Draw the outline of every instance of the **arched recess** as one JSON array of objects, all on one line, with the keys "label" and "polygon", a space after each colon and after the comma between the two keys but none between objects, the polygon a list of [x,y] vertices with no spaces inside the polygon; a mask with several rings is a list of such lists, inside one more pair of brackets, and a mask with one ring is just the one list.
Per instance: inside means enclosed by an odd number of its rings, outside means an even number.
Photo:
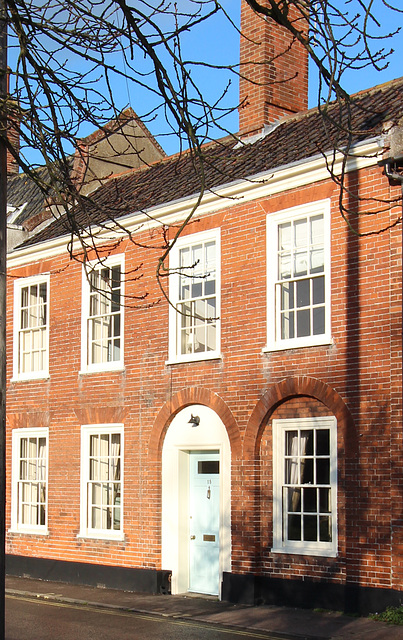
[{"label": "arched recess", "polygon": [[[180,593],[188,590],[219,595],[223,573],[231,570],[231,464],[240,457],[242,450],[238,425],[224,401],[216,394],[206,389],[191,387],[178,392],[160,411],[153,426],[149,442],[149,458],[161,480],[156,482],[161,500],[161,568],[172,571],[171,593]],[[215,575],[215,583],[211,590],[205,582],[200,590],[196,585],[201,583],[193,579],[192,569],[193,539],[191,506],[197,500],[196,510],[205,508],[192,493],[194,474],[198,475],[196,458],[217,459],[219,477],[211,478],[212,486],[216,481],[219,487],[218,514],[218,531],[204,530],[200,532],[202,540],[211,541],[214,536],[218,545],[216,563],[210,575]],[[208,548],[202,556],[198,565],[208,566]],[[190,415],[197,416],[199,423],[196,427],[189,423]],[[198,477],[198,482],[210,481],[206,474]]]},{"label": "arched recess", "polygon": [[249,419],[245,433],[243,453],[244,470],[243,477],[244,495],[249,497],[248,511],[253,515],[255,525],[254,534],[255,546],[249,545],[250,561],[255,570],[264,565],[266,552],[270,555],[272,528],[269,515],[273,518],[272,509],[271,485],[267,494],[267,508],[266,517],[261,518],[264,511],[263,501],[264,485],[260,476],[261,464],[261,448],[262,438],[266,428],[276,410],[289,401],[300,398],[309,398],[319,402],[336,418],[342,457],[338,469],[338,521],[341,534],[338,538],[339,549],[343,554],[345,550],[349,524],[346,520],[346,504],[352,504],[351,495],[354,485],[354,468],[358,453],[358,444],[356,428],[351,413],[339,393],[322,381],[305,376],[298,376],[285,379],[271,386],[257,403]]},{"label": "arched recess", "polygon": [[351,455],[357,450],[357,436],[353,419],[348,408],[337,391],[325,383],[317,379],[304,376],[297,376],[285,379],[271,386],[258,402],[249,419],[245,434],[243,454],[245,460],[254,459],[259,450],[261,437],[266,424],[267,420],[276,408],[280,404],[291,398],[299,396],[306,396],[316,399],[321,402],[333,413],[337,420],[337,424],[345,445]]}]

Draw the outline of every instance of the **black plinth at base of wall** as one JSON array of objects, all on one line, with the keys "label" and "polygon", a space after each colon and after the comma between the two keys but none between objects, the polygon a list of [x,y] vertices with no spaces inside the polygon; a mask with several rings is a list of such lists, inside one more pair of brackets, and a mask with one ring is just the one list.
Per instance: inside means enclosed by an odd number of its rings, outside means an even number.
[{"label": "black plinth at base of wall", "polygon": [[[285,580],[250,574],[236,574],[225,572],[223,576],[222,589],[222,599],[229,602],[253,605],[263,604],[313,609],[320,608],[364,615],[377,611],[383,611],[388,606],[400,606],[403,600],[403,592],[390,589],[381,589],[362,587],[353,584],[341,585],[309,580]],[[6,555],[6,575],[28,577],[35,579],[118,589],[135,592],[171,594],[171,571],[98,565],[13,555]]]},{"label": "black plinth at base of wall", "polygon": [[321,582],[310,580],[288,580],[250,574],[243,575],[224,572],[222,590],[222,599],[234,603],[240,603],[252,605],[262,604],[312,609],[317,608],[367,615],[372,612],[383,611],[388,606],[400,606],[403,600],[403,592],[391,589],[382,589],[363,587],[351,584],[344,585]]},{"label": "black plinth at base of wall", "polygon": [[98,586],[123,590],[150,593],[154,594],[158,593],[169,594],[171,590],[171,572],[159,570],[99,565],[75,562],[70,562],[40,558],[11,555],[6,555],[6,574],[12,576],[26,577],[48,581],[54,581],[91,586]]}]

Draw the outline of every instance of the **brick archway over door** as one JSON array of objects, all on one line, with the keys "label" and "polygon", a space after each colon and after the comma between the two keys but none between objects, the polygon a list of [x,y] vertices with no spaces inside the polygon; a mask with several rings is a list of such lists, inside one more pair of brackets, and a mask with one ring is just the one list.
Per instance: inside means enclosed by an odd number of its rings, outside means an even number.
[{"label": "brick archway over door", "polygon": [[237,460],[241,457],[242,449],[241,439],[238,425],[230,410],[224,401],[215,393],[207,389],[199,387],[189,387],[182,390],[173,396],[161,409],[154,423],[150,436],[148,448],[150,461],[157,462],[161,460],[162,450],[165,434],[172,420],[178,412],[187,406],[198,404],[204,405],[212,409],[219,416],[226,428],[230,443],[232,460]]}]

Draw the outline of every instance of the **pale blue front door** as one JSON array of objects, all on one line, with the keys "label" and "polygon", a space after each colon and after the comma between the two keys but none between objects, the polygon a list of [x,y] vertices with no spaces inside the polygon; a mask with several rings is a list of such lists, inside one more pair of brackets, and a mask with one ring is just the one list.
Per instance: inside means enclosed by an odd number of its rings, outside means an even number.
[{"label": "pale blue front door", "polygon": [[215,595],[219,595],[219,559],[220,543],[219,539],[220,519],[220,461],[218,451],[208,452],[190,452],[189,485],[189,512],[190,520],[189,529],[190,533],[189,548],[189,591]]}]

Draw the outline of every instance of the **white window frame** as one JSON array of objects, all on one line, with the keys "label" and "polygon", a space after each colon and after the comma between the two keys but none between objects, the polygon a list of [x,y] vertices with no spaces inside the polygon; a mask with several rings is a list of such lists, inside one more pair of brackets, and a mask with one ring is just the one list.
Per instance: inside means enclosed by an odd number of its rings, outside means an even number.
[{"label": "white window frame", "polygon": [[[13,380],[27,380],[49,378],[49,326],[50,304],[50,279],[49,274],[41,275],[18,279],[14,283],[14,307],[13,330]],[[46,322],[43,326],[44,330],[44,366],[40,369],[26,372],[20,371],[21,367],[20,338],[24,330],[21,326],[21,311],[22,307],[21,300],[22,290],[26,287],[30,287],[35,285],[39,286],[45,283],[47,290],[46,313]],[[35,327],[31,329],[35,330]]]},{"label": "white window frame", "polygon": [[[171,274],[169,277],[169,296],[171,305],[169,311],[169,357],[168,364],[197,361],[221,358],[221,344],[220,337],[221,329],[220,325],[221,305],[221,255],[220,232],[219,228],[214,229],[182,237],[179,238],[171,250],[170,255],[170,266]],[[175,309],[180,302],[179,297],[180,275],[174,270],[178,268],[180,259],[180,251],[185,248],[213,241],[215,242],[216,260],[215,294],[216,310],[216,348],[210,351],[196,352],[185,354],[180,354],[180,321],[182,314]]]},{"label": "white window frame", "polygon": [[[38,535],[48,535],[48,471],[49,449],[49,432],[48,428],[22,428],[12,430],[12,477],[11,510],[11,531],[14,532]],[[45,502],[45,524],[25,524],[21,522],[21,507],[19,487],[22,481],[20,478],[21,458],[20,454],[21,450],[21,442],[24,438],[28,439],[33,438],[37,439],[42,438],[46,439],[45,477],[36,481],[44,483],[46,491]]]},{"label": "white window frame", "polygon": [[[337,422],[333,416],[325,417],[298,418],[292,419],[274,419],[272,424],[273,436],[273,544],[272,553],[287,553],[316,556],[336,557],[337,553]],[[283,486],[287,483],[284,477],[286,468],[285,459],[285,432],[301,429],[324,429],[329,429],[330,435],[330,480],[329,485],[314,484],[312,488],[330,485],[331,541],[298,541],[286,539],[286,526],[283,501]],[[301,484],[302,488],[312,486],[309,484]],[[307,516],[311,513],[306,511]]]},{"label": "white window frame", "polygon": [[[114,540],[124,540],[123,530],[124,488],[124,428],[123,424],[94,424],[81,426],[81,478],[80,521],[80,530],[79,537]],[[113,435],[120,434],[120,494],[119,498],[120,514],[120,529],[99,528],[91,527],[89,524],[88,486],[91,481],[90,474],[90,438],[94,435]],[[115,483],[115,480],[109,480],[105,482]]]},{"label": "white window frame", "polygon": [[[83,266],[82,275],[82,314],[81,337],[81,367],[80,374],[107,371],[119,371],[124,369],[124,255],[120,254],[89,263]],[[119,265],[121,269],[120,298],[121,302],[120,313],[120,356],[119,360],[115,360],[96,363],[90,362],[89,353],[89,335],[88,328],[90,317],[90,296],[91,288],[89,278],[92,270],[96,271],[105,268],[111,268]]]},{"label": "white window frame", "polygon": [[[281,211],[276,213],[272,213],[267,216],[267,345],[263,350],[264,352],[312,346],[330,344],[331,340],[331,244],[330,201],[329,199],[306,204]],[[280,326],[279,309],[280,303],[278,281],[277,277],[278,271],[278,225],[313,216],[323,215],[324,227],[324,257],[325,299],[324,303],[325,311],[325,332],[318,335],[282,339],[280,333]],[[308,274],[306,278],[312,280]],[[295,277],[289,281],[296,281]]]}]

